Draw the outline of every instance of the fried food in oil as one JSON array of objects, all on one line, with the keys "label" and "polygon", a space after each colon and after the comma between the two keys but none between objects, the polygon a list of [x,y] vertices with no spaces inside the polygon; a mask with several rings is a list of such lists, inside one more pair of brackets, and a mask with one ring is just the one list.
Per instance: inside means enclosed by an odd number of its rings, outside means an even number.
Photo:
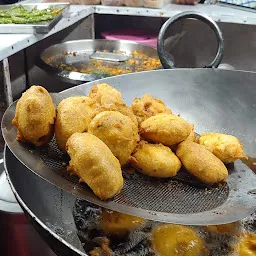
[{"label": "fried food in oil", "polygon": [[78,132],[85,132],[88,130],[88,126],[90,122],[90,116],[94,108],[93,100],[85,96],[79,97],[70,97],[65,99],[60,102],[57,108],[57,116],[55,126],[55,135],[58,146],[62,151],[66,151],[66,143],[69,138],[73,133]]},{"label": "fried food in oil", "polygon": [[102,240],[101,245],[101,247],[96,247],[91,251],[89,252],[90,256],[113,256],[113,253],[111,249],[110,248],[110,242],[108,238],[104,237]]},{"label": "fried food in oil", "polygon": [[97,107],[93,113],[92,118],[94,117],[101,112],[106,111],[117,111],[121,113],[126,116],[130,117],[133,122],[137,125],[138,125],[137,119],[130,108],[123,102],[122,96],[120,92],[114,88],[107,84],[97,84],[92,87],[92,88],[88,96],[97,102]]},{"label": "fried food in oil", "polygon": [[157,114],[162,113],[172,114],[171,110],[166,107],[164,103],[159,99],[155,98],[151,95],[150,94],[146,94],[141,98],[135,98],[131,106],[131,108],[133,112],[137,118],[139,124],[148,118]]},{"label": "fried food in oil", "polygon": [[226,163],[230,163],[235,161],[238,159],[243,159],[243,158],[247,159],[247,157],[244,152],[242,143],[235,137],[231,135],[224,134],[211,132],[212,133],[206,133],[200,134],[200,136],[198,139],[198,143],[204,146],[222,161]]},{"label": "fried food in oil", "polygon": [[102,209],[102,213],[100,223],[100,227],[106,234],[110,235],[119,236],[123,236],[127,234],[134,229],[138,227],[143,223],[144,219],[138,217],[125,214],[113,211],[112,210]]},{"label": "fried food in oil", "polygon": [[52,99],[47,90],[40,86],[31,86],[27,91],[23,93],[17,104],[15,116],[11,123],[17,127],[17,140],[21,142],[31,143],[36,146],[40,146],[45,145],[50,141],[53,135],[54,129],[54,124],[56,113],[54,105]]},{"label": "fried food in oil", "polygon": [[184,141],[177,146],[176,154],[179,158],[189,173],[190,173],[196,177],[204,183],[210,185],[226,181],[228,176],[228,172],[226,167],[221,160],[218,159],[214,154],[209,151],[203,146],[194,142],[188,141]]},{"label": "fried food in oil", "polygon": [[88,132],[96,136],[104,142],[110,149],[115,156],[119,161],[121,165],[126,164],[131,154],[135,148],[136,144],[139,139],[138,131],[138,127],[134,124],[130,118],[116,111],[104,111],[95,116],[91,122],[88,128]]},{"label": "fried food in oil", "polygon": [[194,230],[188,227],[180,225],[168,224],[164,224],[159,226],[158,226],[152,230],[152,243],[153,247],[159,256],[198,256],[209,255],[208,251],[205,247],[204,243]]},{"label": "fried food in oil", "polygon": [[101,200],[106,200],[112,197],[116,194],[119,193],[123,186],[124,181],[123,180],[122,173],[119,161],[117,159],[106,145],[105,143],[95,136],[91,134],[87,133],[75,133],[67,140],[67,152],[71,159],[69,163],[68,171],[73,172],[80,177],[81,181],[85,182]]},{"label": "fried food in oil", "polygon": [[255,256],[256,254],[256,234],[250,233],[246,233],[240,242],[237,244],[235,252],[236,251],[238,255],[239,256]]},{"label": "fried food in oil", "polygon": [[135,153],[131,156],[130,162],[137,170],[146,175],[154,177],[165,178],[171,177],[175,176],[181,167],[181,163],[177,156],[173,153],[171,149],[167,147],[160,144],[150,144],[143,141],[138,145]]},{"label": "fried food in oil", "polygon": [[148,141],[152,141],[156,143],[160,143],[167,146],[171,146],[184,141],[188,137],[191,132],[191,128],[189,123],[180,117],[175,115],[162,113],[151,117],[142,122],[141,125],[140,134],[142,138]]},{"label": "fried food in oil", "polygon": [[206,226],[206,229],[210,232],[223,235],[229,235],[236,234],[239,230],[240,225],[239,222],[235,222],[231,223],[218,225],[210,225]]}]

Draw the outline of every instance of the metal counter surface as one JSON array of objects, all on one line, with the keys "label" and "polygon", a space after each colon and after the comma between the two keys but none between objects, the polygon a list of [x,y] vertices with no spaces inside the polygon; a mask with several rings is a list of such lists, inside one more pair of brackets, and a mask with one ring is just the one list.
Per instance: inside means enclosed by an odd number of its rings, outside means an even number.
[{"label": "metal counter surface", "polygon": [[[186,11],[196,11],[201,12],[209,16],[214,20],[218,22],[253,25],[256,25],[256,17],[255,13],[233,8],[225,7],[218,5],[202,5],[191,6],[170,4],[161,9],[138,8],[128,7],[114,7],[98,5],[97,6],[81,5],[74,5],[70,6],[69,13],[52,29],[50,33],[42,35],[24,34],[0,34],[0,61],[24,49],[37,42],[70,26],[92,14],[101,14],[124,15],[137,16],[160,17],[164,17],[168,18],[181,12]],[[23,1],[28,3],[35,2],[42,2],[39,0],[32,1]]]}]

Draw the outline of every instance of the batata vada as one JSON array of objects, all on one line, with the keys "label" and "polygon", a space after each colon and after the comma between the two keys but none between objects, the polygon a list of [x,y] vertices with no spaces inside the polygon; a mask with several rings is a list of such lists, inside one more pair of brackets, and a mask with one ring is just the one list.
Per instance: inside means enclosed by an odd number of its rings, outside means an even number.
[{"label": "batata vada", "polygon": [[152,243],[153,247],[159,256],[202,256],[209,255],[209,253],[204,244],[204,243],[194,230],[188,227],[180,225],[168,224],[164,224],[158,226],[152,230]]},{"label": "batata vada", "polygon": [[256,254],[256,234],[250,233],[244,233],[243,236],[242,240],[238,243],[235,249],[236,253],[237,251],[238,256],[255,256]]},{"label": "batata vada", "polygon": [[28,143],[38,146],[46,145],[52,138],[54,131],[54,123],[56,115],[54,104],[50,95],[46,89],[40,86],[31,86],[28,90],[24,92],[19,100],[18,100],[14,119],[12,120],[12,124],[17,127],[17,140],[21,142]]},{"label": "batata vada", "polygon": [[176,154],[179,158],[186,169],[190,173],[206,184],[211,185],[218,183],[225,182],[228,176],[228,172],[226,167],[221,160],[218,159],[214,154],[209,151],[203,146],[194,142],[188,141],[184,141],[177,146]]},{"label": "batata vada", "polygon": [[136,124],[134,125],[138,125],[137,119],[130,108],[123,102],[122,96],[120,92],[114,88],[107,84],[97,84],[92,87],[92,88],[89,94],[89,97],[96,101],[97,105],[97,106],[92,115],[92,118],[96,117],[95,116],[101,112],[106,111],[117,111],[130,118]]},{"label": "batata vada", "polygon": [[167,146],[171,146],[184,141],[188,137],[191,132],[191,128],[189,123],[180,117],[172,114],[161,113],[151,117],[147,119],[141,123],[140,134],[143,139],[147,141],[151,141],[156,143],[160,143]]},{"label": "batata vada", "polygon": [[171,149],[167,147],[160,144],[150,144],[143,141],[139,143],[139,144],[135,152],[130,159],[130,163],[140,172],[146,175],[154,177],[162,178],[166,178],[175,176],[181,167],[181,163],[177,156],[173,153]]},{"label": "batata vada", "polygon": [[130,156],[136,146],[137,142],[139,139],[138,131],[138,127],[134,124],[130,118],[124,115],[117,111],[104,111],[95,116],[91,122],[88,128],[88,132],[96,136],[104,142],[110,149],[115,156],[119,161],[122,166],[127,163]]},{"label": "batata vada", "polygon": [[66,152],[66,143],[69,138],[73,133],[78,132],[85,132],[88,130],[88,126],[91,120],[91,114],[93,110],[95,105],[91,98],[84,96],[79,97],[70,97],[65,99],[60,102],[57,108],[57,116],[55,126],[55,135],[58,146],[62,151]]},{"label": "batata vada", "polygon": [[187,140],[192,141],[196,141],[196,138],[194,130],[194,125],[191,123],[189,123],[191,130],[190,134],[189,135],[186,139]]},{"label": "batata vada", "polygon": [[157,114],[162,113],[172,114],[172,111],[165,106],[164,102],[159,99],[155,98],[151,95],[150,94],[146,94],[141,98],[135,98],[131,106],[131,108],[133,112],[137,118],[139,124],[148,118]]},{"label": "batata vada", "polygon": [[140,226],[143,224],[144,219],[138,217],[125,214],[110,210],[104,209],[103,207],[100,223],[100,227],[106,234],[111,235],[118,236],[122,236],[126,235],[131,231]]},{"label": "batata vada", "polygon": [[89,97],[93,99],[101,105],[107,107],[113,105],[117,103],[122,104],[124,103],[122,97],[121,93],[117,90],[111,86],[105,83],[101,84],[95,84],[91,89],[89,93]]},{"label": "batata vada", "polygon": [[68,171],[75,173],[75,174],[93,190],[94,194],[102,200],[106,200],[110,198],[119,193],[123,186],[124,181],[123,180],[121,168],[120,163],[107,146],[107,145],[94,135],[87,133],[75,133],[67,140],[67,152],[71,159],[69,163]]},{"label": "batata vada", "polygon": [[200,134],[200,136],[198,139],[198,143],[204,146],[222,161],[225,163],[230,163],[235,161],[239,159],[248,158],[245,154],[243,150],[243,146],[241,142],[235,137],[231,135],[224,134],[211,132],[212,133],[206,133]]},{"label": "batata vada", "polygon": [[226,224],[216,225],[209,225],[205,227],[208,231],[216,234],[225,235],[232,235],[236,234],[239,230],[240,226],[240,224],[238,221],[236,222]]}]

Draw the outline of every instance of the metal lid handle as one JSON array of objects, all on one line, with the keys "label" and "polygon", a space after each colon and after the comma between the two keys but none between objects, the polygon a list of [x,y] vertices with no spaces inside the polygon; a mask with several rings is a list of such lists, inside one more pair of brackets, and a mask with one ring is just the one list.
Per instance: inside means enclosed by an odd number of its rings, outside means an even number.
[{"label": "metal lid handle", "polygon": [[170,54],[164,50],[164,40],[166,31],[172,23],[173,24],[180,20],[188,18],[193,18],[202,21],[208,25],[212,30],[217,38],[218,48],[216,55],[212,62],[206,66],[205,67],[207,68],[218,67],[223,57],[224,53],[224,41],[222,33],[220,29],[216,23],[209,17],[200,13],[196,12],[189,11],[187,12],[183,12],[167,20],[163,25],[160,30],[158,37],[157,49],[160,60],[164,68],[174,68],[174,60],[171,54]]}]

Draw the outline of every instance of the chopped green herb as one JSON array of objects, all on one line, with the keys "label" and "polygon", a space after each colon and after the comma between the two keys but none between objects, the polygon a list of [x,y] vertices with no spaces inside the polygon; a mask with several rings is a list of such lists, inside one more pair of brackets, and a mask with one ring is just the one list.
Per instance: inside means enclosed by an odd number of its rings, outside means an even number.
[{"label": "chopped green herb", "polygon": [[60,12],[61,10],[56,8],[50,7],[42,10],[38,10],[36,6],[32,9],[25,8],[24,6],[19,5],[11,8],[7,10],[2,9],[2,11],[0,8],[0,24],[20,24],[37,23],[54,19]]}]

